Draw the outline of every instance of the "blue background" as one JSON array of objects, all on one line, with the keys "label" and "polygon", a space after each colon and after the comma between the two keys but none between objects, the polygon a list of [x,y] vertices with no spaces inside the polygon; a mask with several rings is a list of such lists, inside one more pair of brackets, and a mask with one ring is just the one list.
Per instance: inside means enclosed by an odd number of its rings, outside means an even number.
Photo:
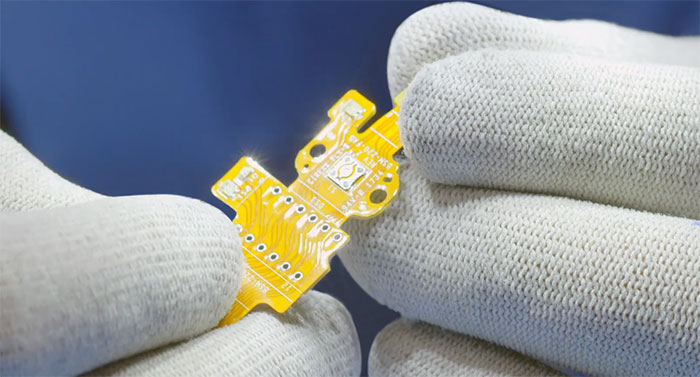
[{"label": "blue background", "polygon": [[[296,153],[326,121],[326,111],[347,89],[356,88],[375,102],[380,113],[391,106],[385,75],[387,51],[393,31],[405,17],[434,2],[305,2],[301,3],[161,2],[2,2],[0,7],[1,87],[2,111],[16,137],[51,168],[78,184],[108,195],[170,193],[199,198],[233,214],[208,193],[211,185],[243,154],[256,156],[271,172],[289,184],[294,178],[293,160]],[[553,19],[596,18],[636,28],[676,35],[700,33],[700,9],[698,1],[563,2],[493,1],[482,4],[528,16]],[[363,347],[364,365],[373,337],[398,314],[376,303],[353,282],[336,257],[330,275],[316,287],[342,300],[354,318]]]}]

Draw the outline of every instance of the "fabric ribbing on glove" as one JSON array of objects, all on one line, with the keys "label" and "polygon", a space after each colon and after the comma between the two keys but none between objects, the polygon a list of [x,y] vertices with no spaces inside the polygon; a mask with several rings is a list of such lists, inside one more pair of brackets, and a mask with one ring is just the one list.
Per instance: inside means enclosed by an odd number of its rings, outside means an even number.
[{"label": "fabric ribbing on glove", "polygon": [[255,310],[235,324],[216,329],[192,340],[139,355],[133,358],[118,362],[90,373],[96,375],[157,376],[359,376],[361,364],[359,342],[351,317],[341,303],[327,295],[312,291],[303,296],[283,315],[267,310]]},{"label": "fabric ribbing on glove", "polygon": [[609,61],[565,54],[483,50],[450,57],[424,67],[410,85],[401,107],[401,136],[408,156],[426,177],[436,182],[552,194],[691,218],[700,218],[700,69]]},{"label": "fabric ribbing on glove", "polygon": [[221,211],[196,200],[173,196],[160,195],[100,199],[73,206],[0,215],[0,316],[3,324],[0,330],[0,375],[35,374],[56,375],[81,373],[117,359],[199,334],[215,326],[230,308],[239,287],[244,263],[236,230]]},{"label": "fabric ribbing on glove", "polygon": [[700,38],[694,37],[675,38],[622,27],[604,22],[589,20],[546,21],[510,14],[478,5],[465,3],[450,3],[432,6],[415,13],[401,24],[395,33],[390,46],[388,64],[388,79],[392,97],[407,87],[415,75],[424,65],[464,52],[488,48],[503,50],[519,50],[559,52],[601,57],[616,60],[643,61],[700,67]]},{"label": "fabric ribbing on glove", "polygon": [[418,319],[502,345],[552,365],[592,375],[697,375],[700,364],[700,229],[694,221],[563,198],[432,184],[410,167],[401,174],[402,193],[380,216],[368,220],[347,222],[345,228],[351,235],[351,243],[338,254],[354,279],[375,299],[409,318]]},{"label": "fabric ribbing on glove", "polygon": [[416,376],[471,376],[494,377],[554,376],[561,376],[562,374],[536,361],[515,352],[475,338],[449,331],[421,322],[400,319],[390,324],[379,333],[373,342],[369,357],[369,374],[373,377]]},{"label": "fabric ribbing on glove", "polygon": [[0,211],[13,212],[34,209],[60,207],[102,198],[103,196],[78,186],[62,178],[49,169],[11,137],[0,130],[0,179]]}]

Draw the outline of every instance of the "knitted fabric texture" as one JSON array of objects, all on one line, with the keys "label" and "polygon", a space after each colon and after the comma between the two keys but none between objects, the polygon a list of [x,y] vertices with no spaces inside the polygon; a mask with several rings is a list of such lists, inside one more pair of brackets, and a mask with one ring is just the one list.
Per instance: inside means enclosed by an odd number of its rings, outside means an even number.
[{"label": "knitted fabric texture", "polygon": [[417,12],[402,23],[394,34],[390,48],[387,66],[389,86],[393,97],[406,88],[420,69],[430,63],[465,52],[483,49],[518,50],[565,53],[627,61],[639,61],[696,67],[700,64],[700,39],[693,37],[675,38],[621,27],[608,23],[592,20],[547,21],[510,14],[478,5],[466,3],[449,3],[429,7]]},{"label": "knitted fabric texture", "polygon": [[221,212],[196,200],[171,196],[137,196],[100,199],[68,207],[0,215],[0,263],[3,278],[0,284],[0,313],[4,324],[0,330],[2,364],[2,375],[27,374],[76,374],[120,358],[199,334],[215,326],[229,309],[238,290],[244,263],[235,229]]},{"label": "knitted fabric texture", "polygon": [[[367,221],[351,221],[346,225],[352,243],[339,254],[343,262],[358,283],[377,300],[404,315],[502,345],[552,365],[590,375],[697,375],[700,365],[700,228],[695,220],[700,214],[699,81],[697,67],[700,63],[700,39],[664,37],[594,21],[538,21],[468,4],[444,4],[422,10],[403,22],[393,38],[388,61],[388,78],[392,95],[408,87],[401,111],[401,134],[411,166],[401,173],[402,192],[381,216]],[[443,344],[438,336],[429,346],[449,355]],[[629,207],[688,217],[674,217],[622,208]],[[442,183],[489,187],[511,191],[451,186]],[[439,366],[443,362],[438,355],[425,361]],[[522,191],[555,194],[572,198],[527,194]],[[579,200],[613,203],[616,207]]]},{"label": "knitted fabric texture", "polygon": [[377,300],[409,318],[414,318],[502,345],[547,363],[591,375],[697,375],[700,362],[700,228],[691,220],[619,208],[572,199],[432,184],[409,166],[401,175],[402,193],[380,216],[369,220],[347,222],[346,228],[351,235],[350,244],[339,253],[342,261],[355,280]]},{"label": "knitted fabric texture", "polygon": [[560,195],[631,208],[692,218],[700,218],[700,69],[611,61],[571,55],[524,51],[503,51],[483,50],[450,57],[424,67],[410,85],[401,108],[401,135],[407,154],[425,176],[435,182]]},{"label": "knitted fabric texture", "polygon": [[472,376],[495,377],[559,376],[563,374],[515,352],[475,338],[465,336],[424,323],[400,319],[385,327],[377,336],[372,345],[369,358],[369,374],[374,377],[411,376]]},{"label": "knitted fabric texture", "polygon": [[183,343],[149,352],[89,373],[97,375],[154,376],[311,376],[358,376],[360,372],[360,355],[359,340],[349,314],[340,302],[327,295],[312,291],[303,296],[284,315],[269,311],[253,311],[235,325],[216,329],[204,335]]},{"label": "knitted fabric texture", "polygon": [[42,208],[62,207],[100,198],[103,196],[74,184],[62,178],[48,168],[32,155],[14,139],[3,132],[0,133],[0,211],[7,213]]}]

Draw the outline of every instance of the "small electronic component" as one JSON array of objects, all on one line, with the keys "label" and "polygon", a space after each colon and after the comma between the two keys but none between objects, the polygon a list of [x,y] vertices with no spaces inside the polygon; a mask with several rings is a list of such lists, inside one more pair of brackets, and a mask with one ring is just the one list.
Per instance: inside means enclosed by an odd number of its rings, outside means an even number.
[{"label": "small electronic component", "polygon": [[369,169],[350,155],[346,155],[332,166],[326,176],[330,180],[343,190],[350,193],[352,190],[361,179],[364,178]]},{"label": "small electronic component", "polygon": [[295,166],[299,176],[288,188],[249,157],[242,157],[212,188],[212,193],[236,211],[235,223],[241,236],[243,250],[247,263],[241,288],[231,310],[219,325],[234,324],[258,304],[266,304],[279,312],[284,312],[305,292],[312,288],[330,269],[330,259],[350,238],[340,227],[350,217],[371,217],[380,213],[397,194],[399,189],[398,165],[394,157],[401,149],[398,125],[398,111],[402,95],[395,99],[396,106],[368,127],[361,129],[375,114],[375,105],[356,91],[350,89],[329,111],[330,122],[297,154]]}]

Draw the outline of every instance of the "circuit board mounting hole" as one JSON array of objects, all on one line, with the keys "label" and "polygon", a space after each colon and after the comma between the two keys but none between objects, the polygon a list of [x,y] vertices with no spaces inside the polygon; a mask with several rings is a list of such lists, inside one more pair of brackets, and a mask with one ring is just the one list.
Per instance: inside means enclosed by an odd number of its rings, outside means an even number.
[{"label": "circuit board mounting hole", "polygon": [[370,201],[373,203],[377,204],[381,203],[386,199],[387,195],[386,191],[382,189],[375,189],[370,195]]},{"label": "circuit board mounting hole", "polygon": [[316,158],[322,156],[326,151],[326,147],[322,144],[317,144],[312,147],[309,152],[311,156],[311,157]]}]

